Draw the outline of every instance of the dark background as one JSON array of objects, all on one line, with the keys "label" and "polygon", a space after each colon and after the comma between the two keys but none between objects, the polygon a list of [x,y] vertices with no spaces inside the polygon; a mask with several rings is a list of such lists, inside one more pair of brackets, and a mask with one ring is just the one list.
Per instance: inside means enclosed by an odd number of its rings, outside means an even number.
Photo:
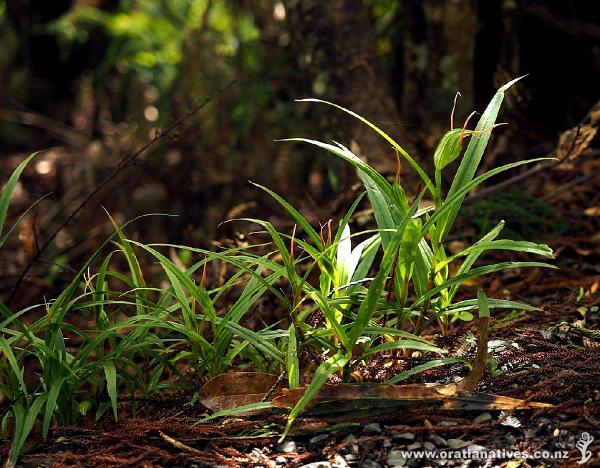
[{"label": "dark background", "polygon": [[[207,246],[215,239],[235,238],[237,225],[218,226],[224,220],[239,216],[269,217],[285,226],[283,213],[248,183],[248,179],[271,187],[301,208],[316,223],[338,216],[355,194],[353,171],[311,148],[274,141],[286,137],[300,136],[344,142],[385,174],[395,174],[395,153],[358,122],[325,106],[293,102],[296,98],[319,97],[347,106],[385,129],[428,169],[437,140],[449,127],[453,97],[461,91],[455,118],[458,127],[472,110],[482,111],[497,87],[517,76],[528,74],[507,96],[500,120],[511,124],[495,134],[483,163],[484,168],[554,152],[560,133],[577,126],[600,97],[600,2],[585,0],[536,1],[532,0],[295,0],[0,0],[0,152],[2,181],[31,152],[44,150],[25,171],[11,206],[12,220],[38,198],[46,195],[29,217],[39,244],[43,242],[100,183],[103,188],[88,201],[84,209],[61,231],[30,271],[18,299],[25,304],[42,289],[61,284],[112,229],[102,206],[121,222],[147,212],[176,213],[177,218],[153,218],[137,222],[132,235],[146,242],[166,241]],[[488,203],[488,208],[468,212],[465,234],[474,236],[497,217],[513,217],[514,235],[556,236],[568,231],[559,204],[543,201],[539,191],[558,189],[563,181],[582,176],[572,173],[525,180]],[[8,293],[31,258],[16,237],[0,254],[0,298]],[[198,112],[183,121],[168,137],[159,139],[131,165],[103,183],[123,158],[133,154],[209,94],[235,79],[235,83]],[[589,175],[584,171],[585,184],[566,191],[595,192]],[[408,171],[402,177],[410,192],[416,190]]]}]

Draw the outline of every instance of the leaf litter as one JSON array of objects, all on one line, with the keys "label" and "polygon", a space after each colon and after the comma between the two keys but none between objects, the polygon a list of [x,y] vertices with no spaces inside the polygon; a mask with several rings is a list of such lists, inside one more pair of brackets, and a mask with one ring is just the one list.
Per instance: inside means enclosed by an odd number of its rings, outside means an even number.
[{"label": "leaf litter", "polygon": [[[550,305],[543,311],[529,313],[512,321],[504,321],[501,316],[493,322],[491,337],[508,343],[501,353],[491,353],[501,373],[493,378],[487,371],[476,388],[477,394],[492,400],[494,395],[551,405],[547,407],[531,407],[517,412],[507,409],[502,416],[497,409],[480,407],[475,411],[420,404],[389,406],[384,411],[328,412],[301,415],[287,440],[294,443],[295,451],[285,452],[277,440],[286,423],[286,412],[276,410],[230,417],[196,424],[209,411],[201,403],[189,404],[189,395],[173,395],[157,400],[136,403],[146,406],[142,416],[122,402],[121,414],[125,416],[117,423],[104,418],[96,427],[75,426],[57,429],[53,436],[23,456],[23,466],[226,466],[301,466],[324,461],[323,466],[342,466],[340,459],[349,466],[369,466],[369,460],[377,466],[399,466],[399,450],[424,448],[447,449],[462,444],[497,449],[496,443],[502,442],[505,449],[536,450],[568,450],[573,460],[579,455],[575,443],[580,432],[600,427],[600,401],[598,390],[600,379],[600,365],[597,348],[590,346],[568,346],[550,336],[548,325],[563,320],[573,322],[581,316],[574,303],[573,293],[563,289],[553,292],[543,300]],[[236,391],[260,401],[276,382],[276,376],[251,374],[219,377],[202,389],[206,398],[213,392],[226,391],[236,400]],[[460,364],[425,371],[408,379],[408,385],[393,387],[423,390],[428,388],[419,382],[440,382],[465,379],[466,367]],[[345,385],[333,385],[350,403],[365,386],[359,385],[357,390]],[[448,337],[448,348],[460,348],[465,329]],[[600,303],[600,297],[594,295],[581,301],[589,309]],[[598,315],[588,317],[588,327],[598,327]],[[376,423],[382,432],[369,432],[365,429]],[[593,454],[600,449],[597,441],[590,445]],[[281,390],[272,398],[275,402],[285,394]],[[475,355],[472,348],[465,352],[471,358]]]}]

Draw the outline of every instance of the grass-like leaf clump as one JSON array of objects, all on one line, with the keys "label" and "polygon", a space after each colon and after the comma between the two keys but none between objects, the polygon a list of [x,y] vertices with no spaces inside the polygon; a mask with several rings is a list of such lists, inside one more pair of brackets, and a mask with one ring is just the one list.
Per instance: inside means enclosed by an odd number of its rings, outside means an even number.
[{"label": "grass-like leaf clump", "polygon": [[[490,310],[499,308],[533,310],[529,305],[503,299],[487,298],[481,290],[476,297],[456,301],[457,294],[465,282],[508,269],[553,266],[539,261],[490,263],[482,262],[489,251],[514,251],[552,259],[552,250],[544,244],[499,238],[505,222],[501,222],[463,251],[449,255],[445,245],[467,193],[494,175],[539,160],[517,161],[476,176],[506,90],[518,80],[514,80],[498,90],[474,130],[452,129],[443,136],[433,156],[433,178],[394,139],[366,119],[336,104],[314,99],[304,100],[329,105],[356,118],[374,130],[405,159],[421,179],[425,189],[411,200],[398,179],[388,180],[342,144],[299,138],[288,140],[313,145],[354,166],[365,189],[339,221],[316,229],[297,209],[269,188],[256,186],[274,198],[286,210],[297,225],[291,234],[280,232],[268,221],[257,219],[237,220],[257,224],[271,240],[266,244],[212,251],[180,245],[149,245],[126,237],[129,222],[121,227],[109,216],[115,231],[85,263],[55,300],[14,311],[0,303],[0,399],[5,409],[0,419],[3,434],[12,438],[11,461],[14,465],[37,420],[45,438],[54,424],[72,424],[85,417],[119,416],[119,399],[124,395],[146,397],[166,389],[186,387],[195,392],[200,383],[236,367],[285,375],[291,390],[308,381],[307,389],[289,415],[285,433],[332,375],[349,382],[352,370],[378,353],[409,353],[414,349],[436,357],[387,381],[394,385],[424,370],[459,362],[422,335],[432,325],[442,334],[457,320],[470,321],[478,309],[480,318],[489,319]],[[244,321],[266,294],[277,300],[287,315],[279,323],[249,328]],[[0,195],[0,248],[14,228],[3,229],[12,192],[31,156],[19,164]],[[351,219],[365,196],[374,212],[376,229],[353,233]],[[226,266],[228,274],[223,284],[207,286],[206,271],[212,261]],[[306,351],[319,357],[316,368],[307,368],[300,356]],[[142,267],[150,262],[161,267],[157,279],[144,274]],[[194,260],[185,265],[178,257],[183,252]],[[269,408],[269,402],[250,404],[250,408]],[[446,174],[458,158],[460,162],[455,174]],[[431,207],[419,209],[423,201],[431,199]],[[24,378],[34,368],[34,378]],[[449,188],[441,180],[453,180]]]}]

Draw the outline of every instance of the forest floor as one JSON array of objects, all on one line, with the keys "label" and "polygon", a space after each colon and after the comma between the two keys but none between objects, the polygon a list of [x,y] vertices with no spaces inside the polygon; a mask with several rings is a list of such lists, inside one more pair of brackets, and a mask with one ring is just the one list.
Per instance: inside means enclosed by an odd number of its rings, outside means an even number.
[{"label": "forest floor", "polygon": [[[491,364],[475,390],[480,395],[501,396],[554,405],[550,407],[502,412],[492,409],[444,410],[435,405],[414,402],[383,413],[382,409],[341,416],[331,413],[299,417],[285,441],[278,441],[286,425],[286,411],[276,410],[197,423],[210,412],[199,402],[191,404],[192,392],[166,396],[152,401],[121,401],[118,423],[106,416],[96,424],[91,421],[74,426],[55,428],[48,440],[28,440],[20,460],[22,466],[150,467],[157,466],[189,467],[214,466],[315,467],[472,466],[532,467],[539,466],[600,466],[600,269],[597,265],[600,258],[598,152],[597,148],[588,158],[552,174],[534,189],[551,195],[559,224],[565,234],[545,232],[545,241],[556,251],[558,270],[537,269],[513,270],[497,275],[482,286],[491,297],[509,298],[539,307],[538,311],[519,314],[507,312],[493,314],[488,347]],[[372,360],[361,369],[361,382],[380,382],[398,372],[422,363],[423,359],[387,355]],[[477,331],[474,324],[457,322],[446,336],[435,343],[448,350],[448,355],[474,360],[476,346],[471,338]],[[465,378],[466,366],[458,364],[422,371],[401,384],[450,384]],[[0,457],[6,460],[9,447],[0,445]],[[512,207],[507,203],[500,205],[503,213]],[[477,458],[485,452],[497,458]]]},{"label": "forest floor", "polygon": [[[600,275],[589,275],[574,267],[551,272],[531,271],[526,276],[495,279],[517,299],[522,298],[539,307],[541,311],[499,316],[493,321],[488,348],[497,365],[492,377],[489,370],[476,388],[478,393],[505,396],[553,404],[553,408],[520,410],[514,412],[446,410],[420,403],[383,414],[346,417],[324,416],[299,419],[284,443],[277,443],[286,421],[285,413],[276,411],[195,424],[207,412],[201,403],[190,405],[190,395],[181,395],[147,403],[134,416],[123,406],[118,423],[106,418],[98,425],[81,425],[57,429],[51,438],[32,447],[20,458],[24,467],[53,466],[226,466],[303,467],[482,466],[577,466],[587,450],[591,454],[586,466],[600,466],[600,339],[597,332],[583,333],[574,324],[593,330],[600,328],[600,317],[598,313]],[[402,383],[449,383],[464,378],[465,366],[454,365],[423,372]],[[474,357],[474,350],[466,346],[467,325],[453,328],[444,345],[452,352]],[[498,458],[478,459],[476,453],[482,450],[494,451]],[[583,452],[578,446],[586,437],[584,432],[596,437]],[[420,450],[432,451],[421,459],[408,459],[405,449],[416,455]],[[464,450],[472,459],[454,458]],[[527,452],[533,459],[515,455],[514,451]],[[563,322],[570,325],[552,328]]]}]

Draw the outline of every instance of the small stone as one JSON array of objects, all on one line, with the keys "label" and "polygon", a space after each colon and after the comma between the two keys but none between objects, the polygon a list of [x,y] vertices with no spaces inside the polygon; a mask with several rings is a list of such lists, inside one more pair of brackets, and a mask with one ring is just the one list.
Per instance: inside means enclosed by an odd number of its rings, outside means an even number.
[{"label": "small stone", "polygon": [[279,452],[289,453],[293,453],[297,451],[297,447],[295,442],[293,441],[286,441],[276,447]]},{"label": "small stone", "polygon": [[461,439],[448,439],[447,442],[448,446],[453,449],[457,449],[465,447],[470,444]]},{"label": "small stone", "polygon": [[494,352],[492,351],[501,352],[505,350],[506,350],[506,341],[502,340],[490,340],[488,343],[488,352]]},{"label": "small stone", "polygon": [[300,468],[332,468],[332,464],[326,461],[317,461],[319,462],[315,462],[303,465],[302,464]]},{"label": "small stone", "polygon": [[526,439],[531,439],[535,438],[537,431],[534,429],[527,429],[524,431],[524,435]]},{"label": "small stone", "polygon": [[275,460],[277,464],[278,463],[282,464],[286,463],[286,458],[282,456],[277,456]]},{"label": "small stone", "polygon": [[453,421],[442,421],[438,424],[441,426],[450,427],[450,426],[454,426],[458,425],[458,423]]},{"label": "small stone", "polygon": [[427,450],[429,450],[431,451],[436,449],[436,447],[432,442],[426,441],[423,443],[423,447]]},{"label": "small stone", "polygon": [[333,465],[337,468],[349,468],[349,464],[348,463],[341,455],[337,454],[336,454],[333,461]]},{"label": "small stone", "polygon": [[415,439],[416,435],[414,433],[406,432],[399,433],[397,432],[392,432],[392,437],[394,440],[399,439],[411,441]]},{"label": "small stone", "polygon": [[514,435],[509,433],[505,436],[505,440],[506,440],[508,444],[513,445],[515,444],[517,439],[516,438]]},{"label": "small stone", "polygon": [[391,439],[385,439],[384,441],[383,439],[382,446],[385,448],[390,448],[392,446],[392,442]]},{"label": "small stone", "polygon": [[319,444],[324,441],[328,439],[331,436],[328,434],[321,434],[310,439],[309,442],[311,444],[315,445]]},{"label": "small stone", "polygon": [[492,415],[490,413],[486,412],[485,412],[483,413],[482,413],[475,418],[473,420],[473,424],[480,424],[491,420],[492,419]]},{"label": "small stone", "polygon": [[467,451],[470,452],[486,452],[487,450],[487,448],[480,445],[474,444],[472,444],[467,446]]},{"label": "small stone", "polygon": [[363,432],[379,433],[382,431],[381,427],[379,423],[367,423],[363,428]]},{"label": "small stone", "polygon": [[418,442],[414,442],[416,443],[411,444],[406,447],[408,451],[409,450],[414,450],[419,449],[423,446]]},{"label": "small stone", "polygon": [[357,454],[359,451],[359,447],[357,444],[353,444],[351,443],[357,440],[357,439],[354,435],[350,434],[341,441],[342,444],[348,444],[350,445],[345,445],[345,449],[347,452]]},{"label": "small stone", "polygon": [[446,440],[437,434],[433,433],[435,434],[430,434],[429,439],[433,442],[438,446],[447,446],[448,444]]},{"label": "small stone", "polygon": [[366,459],[363,464],[362,466],[365,468],[382,468],[380,464],[370,459]]},{"label": "small stone", "polygon": [[556,428],[553,432],[553,436],[556,437],[558,437],[560,433],[560,429],[558,428]]},{"label": "small stone", "polygon": [[402,456],[402,451],[398,450],[392,450],[391,452],[390,450],[388,457],[387,462],[390,467],[401,466],[405,466],[407,462],[406,458]]},{"label": "small stone", "polygon": [[349,464],[352,463],[358,462],[359,458],[359,455],[357,454],[346,454],[344,457],[345,459]]}]

